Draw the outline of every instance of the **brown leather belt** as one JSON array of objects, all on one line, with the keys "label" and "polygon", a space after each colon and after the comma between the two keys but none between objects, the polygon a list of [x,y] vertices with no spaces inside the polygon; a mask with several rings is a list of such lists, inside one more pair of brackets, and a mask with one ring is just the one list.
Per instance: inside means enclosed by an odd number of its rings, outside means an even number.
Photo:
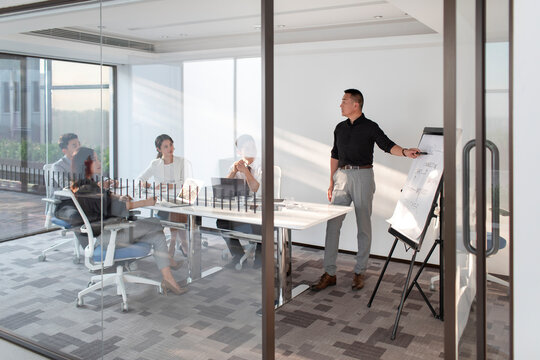
[{"label": "brown leather belt", "polygon": [[344,170],[355,169],[369,169],[373,167],[373,165],[353,166],[355,165],[345,165],[338,168]]}]

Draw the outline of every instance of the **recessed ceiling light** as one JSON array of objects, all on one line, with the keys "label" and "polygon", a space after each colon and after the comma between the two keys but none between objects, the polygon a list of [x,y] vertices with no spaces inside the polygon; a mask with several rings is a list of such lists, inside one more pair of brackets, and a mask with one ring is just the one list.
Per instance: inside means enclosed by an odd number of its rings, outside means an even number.
[{"label": "recessed ceiling light", "polygon": [[373,17],[376,19],[381,19],[384,17],[380,15],[378,15]]},{"label": "recessed ceiling light", "polygon": [[261,29],[261,25],[253,25],[254,29],[259,30]]},{"label": "recessed ceiling light", "polygon": [[283,24],[279,24],[274,27],[281,28],[285,28],[285,25]]}]

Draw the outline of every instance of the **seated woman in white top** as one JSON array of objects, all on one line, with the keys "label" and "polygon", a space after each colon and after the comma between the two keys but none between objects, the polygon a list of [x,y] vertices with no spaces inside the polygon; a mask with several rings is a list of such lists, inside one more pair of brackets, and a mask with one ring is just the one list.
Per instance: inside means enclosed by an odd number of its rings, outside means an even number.
[{"label": "seated woman in white top", "polygon": [[[178,193],[186,178],[191,177],[192,170],[190,162],[183,158],[178,156],[174,156],[174,143],[170,135],[162,134],[155,139],[155,146],[158,154],[156,159],[152,160],[150,164],[147,168],[138,178],[141,186],[151,187],[153,182],[157,185],[159,189],[174,189],[175,185]],[[171,238],[169,246],[169,253],[171,257],[174,256],[177,235],[181,238],[181,250],[184,256],[186,256],[187,250],[187,243],[185,233],[171,227]],[[163,212],[159,211],[157,215],[160,219],[175,222],[185,223],[187,219],[186,215]]]}]

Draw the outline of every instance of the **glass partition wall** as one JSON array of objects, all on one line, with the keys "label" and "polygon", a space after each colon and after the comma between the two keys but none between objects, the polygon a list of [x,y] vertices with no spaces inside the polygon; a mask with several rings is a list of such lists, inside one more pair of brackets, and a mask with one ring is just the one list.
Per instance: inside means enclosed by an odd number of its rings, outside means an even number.
[{"label": "glass partition wall", "polygon": [[[402,356],[403,348],[375,344],[392,325],[396,287],[390,287],[376,321],[365,306],[351,314],[350,303],[366,302],[370,292],[351,292],[349,279],[354,265],[350,257],[340,257],[340,286],[314,296],[312,292],[290,301],[323,273],[322,251],[296,247],[298,261],[291,261],[291,234],[297,242],[322,247],[324,238],[327,205],[328,163],[335,125],[342,120],[340,106],[344,89],[357,88],[367,97],[365,111],[401,146],[416,146],[424,126],[441,126],[440,83],[441,44],[434,31],[390,3],[366,1],[275,2],[263,0],[264,10],[254,1],[114,0],[106,1],[78,1],[26,13],[0,14],[0,49],[7,49],[0,59],[2,102],[2,138],[15,138],[17,168],[28,168],[34,160],[25,144],[40,143],[37,175],[3,166],[0,192],[4,198],[14,197],[8,211],[20,211],[7,220],[12,225],[39,224],[37,231],[26,226],[0,245],[3,258],[0,328],[63,356],[87,359],[183,358],[244,359],[287,357],[297,353],[308,357],[335,358],[352,354]],[[375,151],[374,169],[378,187],[373,208],[373,233],[383,234],[373,242],[372,253],[385,257],[391,242],[385,221],[391,214],[410,163]],[[66,176],[44,173],[42,168],[64,156],[56,140],[63,133],[76,133],[81,146],[90,149],[74,177],[69,166]],[[350,215],[344,223],[341,250],[356,251],[355,223]],[[416,297],[401,325],[412,333],[424,303]],[[260,171],[264,158],[266,169],[273,169],[273,204],[262,203],[263,178],[272,171]],[[266,264],[261,272],[261,222],[267,225],[275,217],[266,234]],[[420,337],[442,334],[439,320],[416,333]],[[368,282],[376,278],[382,264],[374,261],[369,267]],[[274,165],[274,129],[260,124],[273,119],[274,108],[276,113]],[[60,240],[66,244],[42,255],[43,249]],[[38,234],[53,217],[65,221],[47,227],[47,233]],[[71,194],[81,204],[56,202]],[[430,355],[440,356],[440,348],[430,343]],[[276,107],[273,102],[274,64],[276,68]],[[81,261],[73,265],[75,241]],[[85,228],[79,212],[91,215]],[[86,248],[90,230],[97,240]],[[68,186],[68,191],[54,196],[54,191]],[[285,305],[277,310],[274,330],[274,305]],[[273,54],[274,30],[277,56]]]},{"label": "glass partition wall", "polygon": [[[117,2],[85,1],[73,4],[2,15],[0,26],[7,35],[0,40],[0,48],[11,49],[0,55],[1,109],[0,190],[3,206],[1,218],[9,231],[1,235],[0,254],[3,258],[0,328],[5,334],[33,343],[52,357],[91,359],[170,358],[195,358],[204,353],[209,358],[260,358],[262,345],[261,252],[262,175],[260,3],[208,1],[202,5],[187,1],[161,1]],[[19,36],[23,41],[16,47],[12,42]]]},{"label": "glass partition wall", "polygon": [[[71,30],[61,30],[80,21],[98,26],[100,22],[99,3],[84,7],[70,6],[2,13],[0,24],[2,35],[0,40],[1,124],[0,143],[0,173],[1,223],[4,230],[0,236],[1,280],[3,286],[0,309],[0,326],[3,336],[19,338],[42,350],[48,357],[100,358],[107,346],[103,338],[103,309],[115,296],[97,290],[77,302],[80,291],[105,279],[107,271],[100,259],[105,254],[98,250],[107,237],[98,234],[105,233],[101,198],[105,198],[104,178],[113,177],[112,167],[115,154],[111,149],[116,109],[113,101],[116,86],[114,64],[102,64],[99,43],[85,43],[66,38]],[[86,201],[78,196],[85,192],[79,190],[85,184],[93,190],[87,194],[91,207],[84,206],[80,212],[70,197],[76,194],[81,204]],[[94,255],[89,247],[97,249]]]},{"label": "glass partition wall", "polygon": [[[261,149],[260,31],[253,26],[260,23],[260,4],[255,2],[211,1],[143,1],[102,7],[102,32],[105,37],[134,40],[142,44],[151,44],[153,50],[102,46],[104,63],[122,60],[118,65],[117,178],[122,185],[116,192],[148,204],[141,209],[134,231],[146,222],[156,222],[162,229],[152,241],[165,241],[166,267],[154,256],[137,261],[137,274],[161,283],[164,294],[158,294],[154,285],[132,284],[127,288],[129,311],[118,316],[119,298],[102,309],[104,318],[115,317],[114,321],[103,323],[104,341],[115,343],[105,357],[172,359],[177,358],[260,358],[262,341],[261,262]],[[224,41],[234,41],[234,48],[224,45]],[[249,81],[249,98],[243,89]],[[104,291],[115,295],[113,289]],[[239,39],[241,33],[247,40]]]}]

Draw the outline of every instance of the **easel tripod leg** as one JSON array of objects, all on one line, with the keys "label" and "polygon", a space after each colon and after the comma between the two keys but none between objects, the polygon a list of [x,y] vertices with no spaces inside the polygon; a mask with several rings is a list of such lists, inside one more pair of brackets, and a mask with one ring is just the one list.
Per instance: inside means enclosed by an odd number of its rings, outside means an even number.
[{"label": "easel tripod leg", "polygon": [[421,266],[410,285],[404,298],[407,299],[414,286],[416,286],[420,292],[424,300],[435,318],[439,318],[439,317],[433,308],[422,289],[420,287],[418,283],[418,279],[428,262],[437,245],[439,244],[439,240],[436,240],[432,246]]},{"label": "easel tripod leg", "polygon": [[397,313],[395,322],[391,337],[391,340],[394,340],[396,336],[398,326],[401,314],[404,304],[406,296],[407,291],[412,273],[417,253],[417,250],[415,250],[411,260],[410,266],[404,286],[398,311]]},{"label": "easel tripod leg", "polygon": [[369,301],[367,305],[369,307],[371,307],[371,305],[377,292],[383,277],[396,246],[398,241],[398,238],[396,237],[392,247],[387,258],[379,277],[375,287]]},{"label": "easel tripod leg", "polygon": [[439,268],[439,276],[440,280],[439,285],[439,319],[444,322],[444,254],[444,250],[443,245],[442,236],[438,239],[440,246],[439,251],[440,255]]}]

